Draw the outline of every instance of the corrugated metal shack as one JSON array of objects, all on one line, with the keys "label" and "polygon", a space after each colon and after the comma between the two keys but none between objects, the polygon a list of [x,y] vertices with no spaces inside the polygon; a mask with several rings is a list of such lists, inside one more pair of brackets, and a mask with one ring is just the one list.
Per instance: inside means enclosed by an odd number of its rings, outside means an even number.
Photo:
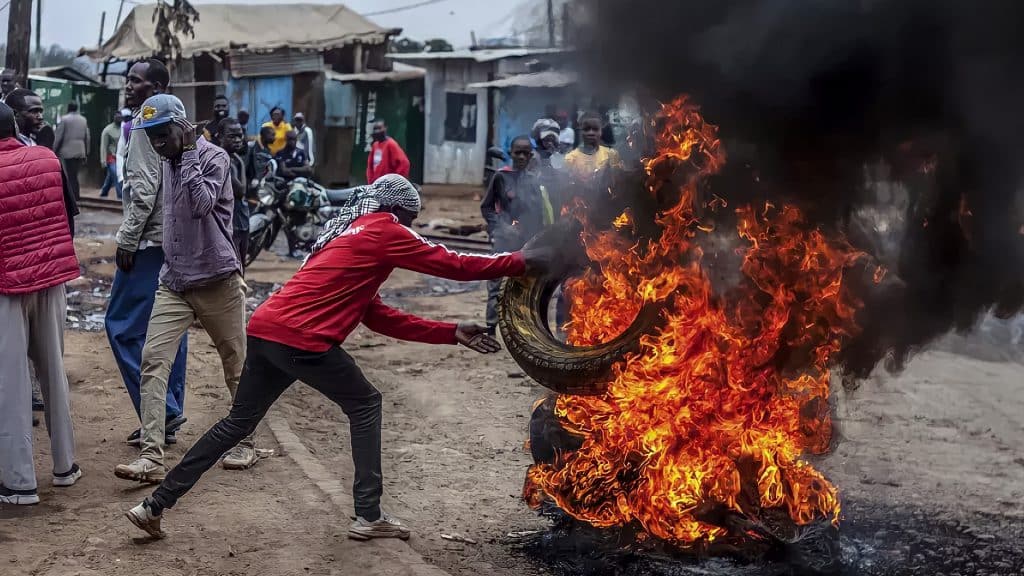
[{"label": "corrugated metal shack", "polygon": [[390,58],[425,68],[425,108],[424,181],[429,183],[479,185],[483,180],[487,147],[500,143],[499,111],[486,83],[531,72],[532,68],[553,66],[560,63],[566,51],[559,48],[508,48],[398,54],[388,54]]},{"label": "corrugated metal shack", "polygon": [[[192,117],[200,121],[211,117],[215,95],[224,94],[230,99],[232,116],[243,109],[251,113],[246,132],[255,136],[275,105],[285,109],[288,121],[296,111],[304,113],[315,137],[317,179],[327,184],[344,184],[363,177],[352,161],[358,157],[355,144],[360,137],[359,93],[391,93],[394,84],[419,83],[400,89],[401,96],[384,96],[392,108],[406,110],[422,92],[422,74],[399,74],[400,80],[394,80],[392,62],[385,57],[391,41],[402,29],[381,27],[341,4],[281,4],[277,5],[195,4],[199,14],[194,37],[181,39],[183,60],[172,71],[171,92],[180,97]],[[150,57],[157,53],[153,17],[154,5],[137,5],[103,47],[84,51],[93,57],[135,60]],[[415,166],[423,167],[422,157],[409,156]]]}]

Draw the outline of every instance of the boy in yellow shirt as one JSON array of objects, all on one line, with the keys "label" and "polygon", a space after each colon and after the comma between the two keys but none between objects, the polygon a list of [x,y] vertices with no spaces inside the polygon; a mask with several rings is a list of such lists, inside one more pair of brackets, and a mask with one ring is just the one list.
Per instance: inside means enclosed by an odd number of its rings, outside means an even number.
[{"label": "boy in yellow shirt", "polygon": [[566,155],[565,160],[566,166],[573,178],[579,181],[588,181],[595,180],[608,169],[622,169],[622,161],[617,151],[609,147],[601,145],[601,137],[603,125],[603,119],[598,114],[588,113],[581,118],[579,126],[581,141],[580,146]]}]

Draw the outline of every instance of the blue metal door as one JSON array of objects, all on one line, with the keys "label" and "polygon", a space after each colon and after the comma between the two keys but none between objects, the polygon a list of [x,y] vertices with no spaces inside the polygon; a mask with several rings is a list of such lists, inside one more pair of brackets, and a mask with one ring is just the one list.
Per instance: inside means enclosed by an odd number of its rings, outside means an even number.
[{"label": "blue metal door", "polygon": [[262,124],[270,120],[270,110],[276,106],[284,109],[286,121],[290,121],[293,89],[292,76],[277,76],[275,77],[259,77],[231,78],[228,83],[226,93],[232,112],[237,115],[238,110],[247,110],[250,115],[250,121],[245,128],[248,135],[253,136],[257,135]]}]

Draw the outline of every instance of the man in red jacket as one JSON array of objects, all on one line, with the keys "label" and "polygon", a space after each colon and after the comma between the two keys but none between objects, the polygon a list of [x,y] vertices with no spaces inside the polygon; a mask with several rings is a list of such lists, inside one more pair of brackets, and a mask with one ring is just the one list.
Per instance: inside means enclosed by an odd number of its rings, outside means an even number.
[{"label": "man in red jacket", "polygon": [[396,267],[459,281],[481,280],[523,274],[528,267],[544,267],[550,258],[550,250],[484,255],[463,255],[431,243],[408,228],[420,210],[418,191],[405,178],[391,174],[360,190],[353,203],[327,225],[299,272],[255,311],[249,323],[246,364],[229,415],[211,428],[170,472],[152,495],[126,514],[134,524],[156,538],[164,535],[160,527],[162,510],[172,507],[226,451],[252,432],[272,404],[296,379],[305,382],[338,404],[349,418],[355,474],[353,493],[357,519],[349,529],[349,537],[360,540],[386,537],[409,538],[408,528],[379,509],[383,487],[381,468],[381,395],[341,346],[349,334],[361,323],[376,332],[401,339],[436,344],[461,344],[481,353],[492,353],[501,349],[481,325],[466,323],[453,324],[422,319],[386,306],[376,292]]},{"label": "man in red jacket", "polygon": [[373,142],[367,164],[367,183],[372,184],[382,177],[388,174],[396,174],[409,179],[410,163],[406,154],[395,140],[387,135],[387,126],[385,121],[377,118],[373,123],[373,129],[372,134]]},{"label": "man in red jacket", "polygon": [[42,390],[53,463],[53,486],[72,486],[82,474],[75,462],[74,437],[70,411],[68,383],[63,364],[63,330],[66,314],[65,283],[79,276],[79,269],[62,196],[66,185],[59,160],[52,151],[42,146],[26,146],[18,140],[14,111],[0,102],[0,266],[0,369],[0,503],[20,505],[39,503],[33,458],[31,402],[32,390],[29,378],[29,358],[33,361]]}]

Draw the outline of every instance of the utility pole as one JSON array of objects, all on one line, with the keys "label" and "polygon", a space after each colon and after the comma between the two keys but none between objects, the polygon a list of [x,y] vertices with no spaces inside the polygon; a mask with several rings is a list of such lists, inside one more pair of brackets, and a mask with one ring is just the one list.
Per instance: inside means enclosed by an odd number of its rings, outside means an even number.
[{"label": "utility pole", "polygon": [[562,36],[561,43],[562,47],[566,47],[570,46],[570,38],[571,34],[570,29],[570,21],[569,16],[570,10],[569,3],[567,2],[562,5]]},{"label": "utility pole", "polygon": [[22,86],[27,85],[27,79],[31,46],[32,0],[11,0],[10,5],[5,67],[13,69],[18,82]]},{"label": "utility pole", "polygon": [[554,11],[553,0],[547,0],[547,13],[548,25],[549,47],[555,47],[555,26]]},{"label": "utility pole", "polygon": [[97,46],[102,46],[103,42],[103,37],[105,25],[105,19],[106,13],[104,10],[101,14],[101,21],[99,31],[99,35],[98,39]]},{"label": "utility pole", "polygon": [[43,0],[36,0],[35,46],[36,56],[36,67],[41,67],[42,60],[43,56],[41,48],[41,16],[43,8]]},{"label": "utility pole", "polygon": [[[111,59],[108,55],[104,60],[101,76],[101,82],[106,84],[109,66]],[[120,23],[125,2],[125,0],[120,0],[119,6],[114,26],[114,32],[115,34]],[[99,45],[101,48],[102,44],[102,40]]]}]

